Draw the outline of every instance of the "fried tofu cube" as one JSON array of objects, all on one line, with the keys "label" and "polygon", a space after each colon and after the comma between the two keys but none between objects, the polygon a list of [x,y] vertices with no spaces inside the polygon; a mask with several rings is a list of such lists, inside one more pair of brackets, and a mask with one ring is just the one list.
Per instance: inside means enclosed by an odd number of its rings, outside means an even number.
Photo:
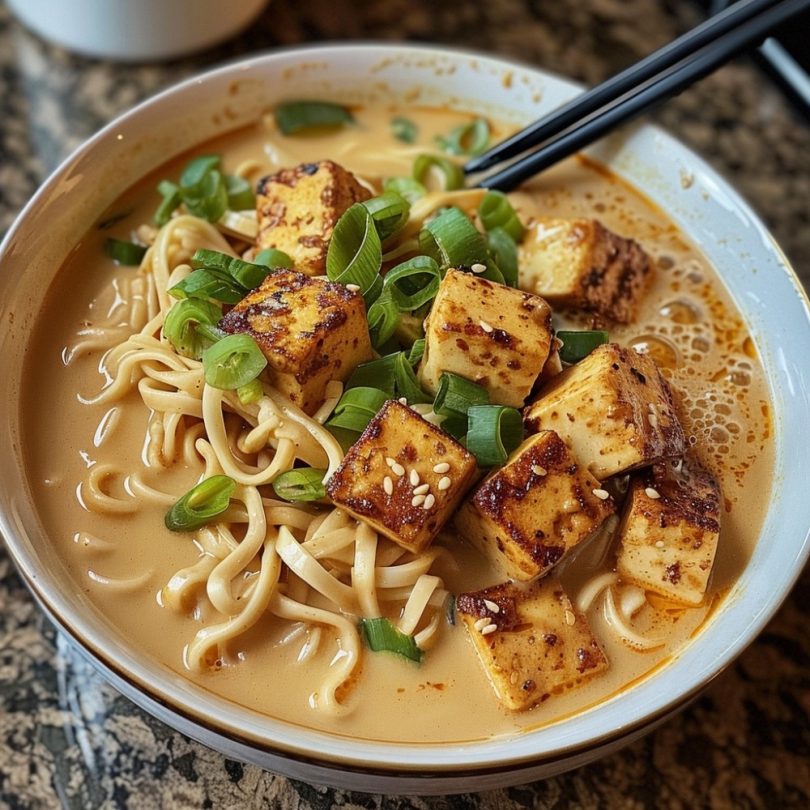
[{"label": "fried tofu cube", "polygon": [[613,500],[592,475],[578,464],[563,441],[553,431],[542,431],[523,442],[502,467],[489,474],[465,501],[456,516],[455,524],[461,533],[511,578],[527,581],[542,577],[570,551],[592,534],[615,509]]},{"label": "fried tofu cube", "polygon": [[685,437],[677,416],[669,385],[650,356],[612,344],[599,345],[584,359],[565,370],[540,390],[538,398],[528,406],[524,414],[524,421],[529,431],[554,430],[566,441],[576,459],[600,480],[618,473],[655,463],[663,459],[681,457],[685,448]]},{"label": "fried tofu cube", "polygon": [[256,342],[268,360],[267,374],[271,383],[308,414],[314,413],[324,400],[326,384],[331,380],[345,380],[359,363],[372,359],[372,353],[363,298],[360,294],[348,290],[344,285],[309,277],[293,270],[280,270],[270,275],[222,318],[219,325],[227,333],[248,333]]},{"label": "fried tofu cube", "polygon": [[418,553],[427,547],[451,515],[469,486],[476,471],[475,458],[460,444],[442,430],[429,423],[409,407],[390,399],[370,422],[355,444],[348,451],[342,463],[327,483],[327,493],[334,503],[411,552]]},{"label": "fried tofu cube", "polygon": [[557,579],[546,578],[526,588],[512,583],[505,583],[476,592],[460,594],[456,600],[456,611],[466,627],[485,670],[501,702],[509,709],[519,711],[528,709],[552,695],[561,693],[606,670],[609,663],[591,631],[584,615],[577,612]]},{"label": "fried tofu cube", "polygon": [[651,263],[647,254],[636,242],[613,233],[595,219],[560,219],[542,218],[533,224],[519,247],[519,286],[544,297],[552,304],[590,310],[617,322],[628,323],[633,320],[639,302],[651,277]]},{"label": "fried tofu cube", "polygon": [[308,275],[324,275],[328,245],[338,219],[353,204],[370,198],[371,194],[350,172],[332,161],[325,160],[315,163],[308,163],[265,177],[259,181],[257,191],[258,249],[276,248],[288,254],[293,260],[295,269]]},{"label": "fried tofu cube", "polygon": [[426,323],[426,345],[418,376],[423,387],[434,394],[437,390],[442,372],[451,372],[487,388],[492,402],[521,408],[549,355],[552,341],[551,310],[542,298],[451,268],[443,279]]},{"label": "fried tofu cube", "polygon": [[696,606],[703,601],[714,561],[720,530],[720,489],[713,476],[694,461],[675,469],[671,463],[659,465],[635,475],[631,483],[619,532],[620,542],[616,569],[622,578],[679,603]]}]

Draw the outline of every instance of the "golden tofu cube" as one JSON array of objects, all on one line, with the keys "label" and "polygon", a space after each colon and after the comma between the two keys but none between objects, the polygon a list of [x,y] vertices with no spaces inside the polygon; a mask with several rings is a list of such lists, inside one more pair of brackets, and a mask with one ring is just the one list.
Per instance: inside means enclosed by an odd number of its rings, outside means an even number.
[{"label": "golden tofu cube", "polygon": [[442,372],[450,372],[472,381],[487,389],[492,402],[521,408],[549,355],[552,341],[551,311],[547,303],[540,297],[483,279],[470,273],[449,269],[443,279],[427,320],[425,352],[420,366],[419,377],[424,388],[433,393],[437,392]]},{"label": "golden tofu cube", "polygon": [[309,415],[314,413],[324,400],[326,384],[331,380],[345,380],[357,365],[372,358],[372,353],[363,298],[360,294],[348,290],[344,285],[309,277],[293,270],[280,270],[268,276],[260,286],[252,291],[222,318],[219,325],[227,333],[245,333],[252,336],[268,360],[267,374],[270,382]]},{"label": "golden tofu cube", "polygon": [[647,254],[635,241],[621,237],[607,229],[598,220],[541,218],[531,226],[519,248],[519,286],[544,297],[553,305],[587,309],[618,322],[627,323],[633,320],[638,303],[651,277],[651,263]]},{"label": "golden tofu cube", "polygon": [[342,463],[327,483],[327,493],[334,503],[408,550],[417,553],[425,549],[452,514],[476,472],[475,458],[460,444],[442,430],[429,423],[409,407],[390,399],[370,422],[355,444],[348,451]]},{"label": "golden tofu cube", "polygon": [[260,180],[257,189],[258,249],[276,248],[288,254],[293,260],[295,269],[308,275],[324,275],[328,245],[338,219],[353,204],[370,198],[371,194],[350,172],[332,161],[325,160],[315,163],[302,164],[292,169],[286,169]]},{"label": "golden tofu cube", "polygon": [[456,611],[466,627],[485,670],[500,700],[507,708],[518,711],[528,709],[551,696],[562,692],[607,669],[608,661],[591,631],[584,615],[578,613],[558,581],[548,577],[526,588],[509,582],[472,593],[460,594],[456,600]]},{"label": "golden tofu cube", "polygon": [[650,356],[612,344],[599,345],[584,359],[562,372],[540,390],[538,398],[528,406],[524,414],[525,424],[530,431],[554,430],[566,441],[576,459],[600,480],[621,472],[652,464],[666,458],[681,457],[685,448],[685,437],[675,411],[672,394],[666,381]]},{"label": "golden tofu cube", "polygon": [[677,471],[670,463],[659,465],[636,475],[631,483],[619,532],[620,542],[616,569],[622,578],[679,603],[696,606],[703,601],[712,569],[720,531],[720,489],[714,477],[692,461]]},{"label": "golden tofu cube", "polygon": [[593,533],[609,515],[615,512],[615,504],[594,477],[578,464],[563,441],[553,431],[542,431],[523,442],[502,467],[489,474],[465,501],[456,516],[455,523],[460,532],[511,578],[527,581],[543,576],[571,550]]}]

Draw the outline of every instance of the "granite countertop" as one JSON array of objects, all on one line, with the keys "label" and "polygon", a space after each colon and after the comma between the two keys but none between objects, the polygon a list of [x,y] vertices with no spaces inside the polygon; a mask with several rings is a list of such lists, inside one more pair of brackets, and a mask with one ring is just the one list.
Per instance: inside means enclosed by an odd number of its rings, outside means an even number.
[{"label": "granite countertop", "polygon": [[[347,793],[291,781],[224,758],[152,719],[105,684],[42,617],[0,545],[0,808],[297,807],[481,808],[670,807],[779,808],[810,807],[810,573],[806,570],[791,596],[758,640],[691,706],[650,735],[614,755],[572,773],[519,788],[458,797],[414,799]],[[71,150],[112,117],[161,88],[213,64],[275,46],[322,40],[381,39],[449,43],[514,57],[593,84],[697,22],[697,9],[687,0],[561,0],[555,4],[523,0],[454,3],[408,0],[368,3],[358,0],[275,0],[257,23],[237,40],[201,55],[168,63],[130,66],[83,59],[41,42],[12,20],[0,4],[0,234],[6,229],[42,179]],[[810,128],[752,62],[743,59],[728,66],[657,111],[655,118],[702,154],[740,189],[769,225],[806,283],[810,283]]]}]

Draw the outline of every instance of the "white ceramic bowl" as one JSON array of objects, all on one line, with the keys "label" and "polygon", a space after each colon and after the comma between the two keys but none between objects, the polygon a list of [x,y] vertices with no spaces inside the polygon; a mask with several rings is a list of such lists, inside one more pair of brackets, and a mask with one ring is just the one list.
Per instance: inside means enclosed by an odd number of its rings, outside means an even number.
[{"label": "white ceramic bowl", "polygon": [[[578,92],[574,84],[520,65],[446,49],[358,44],[274,53],[230,65],[167,90],[113,122],[73,154],[48,180],[20,216],[0,249],[0,319],[0,376],[8,393],[0,401],[0,527],[20,571],[42,606],[121,692],[168,724],[226,754],[302,780],[384,793],[444,793],[492,788],[541,778],[585,763],[640,736],[691,699],[750,643],[782,602],[808,556],[810,517],[804,470],[810,451],[807,359],[810,355],[810,312],[799,283],[776,244],[742,199],[700,159],[661,130],[647,126],[613,136],[591,152],[663,207],[718,268],[757,341],[768,374],[775,413],[776,469],[763,538],[738,583],[704,631],[664,670],[601,705],[559,724],[507,738],[448,745],[399,745],[352,740],[301,728],[260,715],[203,691],[129,646],[123,634],[96,612],[70,578],[40,526],[24,475],[19,421],[21,364],[41,296],[69,250],[86,228],[131,183],[169,158],[212,136],[251,121],[280,98],[311,96],[363,102],[398,100],[419,87],[421,104],[446,104],[521,121],[533,119]],[[681,184],[684,173],[694,177],[688,189]]]}]

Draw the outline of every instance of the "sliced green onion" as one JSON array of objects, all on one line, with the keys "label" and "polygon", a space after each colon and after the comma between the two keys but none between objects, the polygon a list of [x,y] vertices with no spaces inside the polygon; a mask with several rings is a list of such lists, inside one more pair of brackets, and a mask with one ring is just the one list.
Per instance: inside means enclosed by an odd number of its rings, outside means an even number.
[{"label": "sliced green onion", "polygon": [[242,386],[237,389],[237,394],[240,401],[244,406],[258,402],[264,395],[264,390],[259,379],[255,379],[250,382]]},{"label": "sliced green onion", "polygon": [[210,155],[206,156],[199,156],[191,160],[186,166],[181,174],[180,185],[183,189],[192,190],[199,186],[207,175],[214,170],[218,169],[221,159],[219,155]]},{"label": "sliced green onion", "polygon": [[323,481],[327,471],[323,469],[307,468],[299,468],[287,471],[277,476],[272,483],[276,495],[283,500],[294,502],[319,500],[325,497],[326,493]]},{"label": "sliced green onion", "polygon": [[504,193],[490,190],[484,195],[479,206],[478,215],[485,229],[489,232],[495,228],[501,228],[517,243],[521,241],[524,233],[524,227],[520,221],[516,212]]},{"label": "sliced green onion", "polygon": [[384,291],[370,306],[367,313],[368,328],[373,346],[378,349],[388,342],[395,333],[400,317],[400,310],[390,291]]},{"label": "sliced green onion", "polygon": [[392,133],[396,139],[402,142],[410,144],[416,141],[418,134],[418,127],[414,122],[407,118],[401,116],[397,116],[391,119],[391,127]]},{"label": "sliced green onion", "polygon": [[228,200],[227,205],[228,209],[234,211],[240,211],[254,209],[256,204],[253,190],[250,183],[245,179],[241,177],[233,175],[226,175],[224,177]]},{"label": "sliced green onion", "polygon": [[451,416],[443,419],[441,423],[441,428],[463,444],[466,442],[466,438],[468,423],[466,416]]},{"label": "sliced green onion", "polygon": [[556,336],[563,344],[559,351],[560,359],[564,362],[573,364],[583,359],[588,355],[598,346],[609,342],[609,335],[607,331],[597,330],[585,330],[581,331],[556,331]]},{"label": "sliced green onion", "polygon": [[458,207],[449,207],[442,210],[432,219],[426,222],[419,235],[419,244],[422,251],[432,257],[442,268],[455,267],[470,267],[474,264],[482,263],[486,265],[488,258],[487,248],[483,235],[479,233],[469,218]]},{"label": "sliced green onion", "polygon": [[395,397],[396,387],[396,354],[391,354],[378,359],[358,365],[347,380],[345,386],[345,390],[360,387],[376,388],[385,392],[391,397]]},{"label": "sliced green onion", "polygon": [[466,443],[467,448],[476,458],[479,466],[484,468],[505,464],[509,454],[519,446],[523,437],[523,430],[521,414],[517,409],[505,406],[491,405],[474,405],[467,410],[468,424]]},{"label": "sliced green onion", "polygon": [[363,204],[358,203],[351,206],[339,219],[334,229],[327,252],[326,266],[328,278],[335,282],[357,285],[364,295],[371,290],[378,278],[382,260],[381,242],[372,216]]},{"label": "sliced green onion", "polygon": [[219,171],[214,170],[206,174],[200,182],[193,190],[185,191],[181,189],[181,196],[186,207],[191,214],[211,222],[219,220],[228,208],[228,195],[223,176]]},{"label": "sliced green onion", "polygon": [[412,366],[409,361],[405,352],[399,352],[394,355],[395,363],[396,393],[397,397],[405,397],[408,404],[419,403],[431,403],[432,397],[428,395],[421,389]]},{"label": "sliced green onion", "polygon": [[178,302],[172,306],[166,316],[163,327],[163,333],[176,349],[182,354],[197,360],[201,359],[203,352],[216,340],[211,340],[208,334],[200,331],[199,326],[204,325],[212,326],[216,325],[222,316],[221,308],[205,300],[189,298]]},{"label": "sliced green onion", "polygon": [[258,252],[254,258],[255,264],[263,265],[275,269],[291,269],[295,266],[292,258],[286,253],[280,250],[273,248],[267,248]]},{"label": "sliced green onion", "polygon": [[176,532],[189,532],[207,524],[226,511],[236,487],[236,482],[227,475],[215,475],[199,483],[178,500],[167,512],[164,519],[165,526],[170,530]]},{"label": "sliced green onion", "polygon": [[191,265],[196,268],[203,268],[227,274],[239,285],[247,291],[254,289],[259,286],[270,273],[266,265],[248,262],[238,257],[233,257],[221,252],[207,249],[197,249],[191,258]]},{"label": "sliced green onion", "polygon": [[424,316],[416,313],[400,312],[399,320],[394,335],[397,342],[400,346],[411,347],[417,342],[424,338]]},{"label": "sliced green onion", "polygon": [[198,334],[211,343],[217,342],[227,336],[228,333],[218,327],[218,326],[200,323],[196,328]]},{"label": "sliced green onion", "polygon": [[456,599],[454,595],[449,592],[445,600],[445,616],[448,623],[452,626],[456,626]]},{"label": "sliced green onion", "polygon": [[366,643],[372,651],[384,651],[391,652],[418,663],[422,660],[423,652],[417,645],[413,637],[400,632],[387,618],[365,618],[360,621],[360,627]]},{"label": "sliced green onion", "polygon": [[509,234],[499,226],[489,231],[486,238],[490,254],[501,273],[506,285],[517,288],[518,284],[518,253],[516,243]]},{"label": "sliced green onion", "polygon": [[384,290],[389,291],[396,305],[400,311],[409,312],[417,309],[429,302],[436,296],[441,280],[440,268],[435,260],[428,256],[417,256],[396,266],[387,272],[383,278]]},{"label": "sliced green onion", "polygon": [[267,364],[267,360],[252,337],[246,334],[232,334],[215,343],[204,351],[202,359],[206,384],[219,389],[228,390],[238,389],[248,384],[260,374]]},{"label": "sliced green onion", "polygon": [[371,420],[375,416],[390,397],[388,393],[379,389],[370,387],[359,387],[346,390],[337,405],[331,417],[326,423],[327,427],[337,427],[361,433]]},{"label": "sliced green onion", "polygon": [[168,293],[177,299],[192,298],[218,301],[224,303],[235,304],[242,300],[248,291],[239,285],[227,274],[220,271],[201,268],[194,271],[177,284],[168,289]]},{"label": "sliced green onion", "polygon": [[489,392],[481,386],[453,373],[444,372],[441,376],[433,407],[434,412],[443,416],[461,416],[466,417],[470,406],[490,404]]},{"label": "sliced green onion", "polygon": [[414,180],[425,186],[425,182],[431,169],[436,168],[444,177],[443,190],[454,190],[464,187],[464,173],[459,165],[445,158],[428,154],[421,154],[415,160],[412,171],[412,176]]},{"label": "sliced green onion", "polygon": [[178,208],[182,201],[179,185],[167,180],[162,180],[158,186],[158,191],[162,195],[163,199],[153,217],[154,222],[159,226],[165,225],[171,217],[171,214]]},{"label": "sliced green onion", "polygon": [[372,198],[361,203],[371,215],[380,238],[384,241],[401,229],[408,219],[410,208],[410,203],[398,193],[392,192],[387,192],[382,195]]},{"label": "sliced green onion", "polygon": [[330,102],[316,101],[293,101],[280,104],[275,107],[274,114],[276,124],[279,130],[285,135],[290,135],[315,128],[333,128],[353,123],[354,119],[349,110],[342,106]]},{"label": "sliced green onion", "polygon": [[391,192],[398,193],[412,204],[418,199],[427,193],[426,187],[421,183],[409,177],[393,177],[386,180],[383,185],[384,192]]},{"label": "sliced green onion", "polygon": [[445,151],[454,155],[478,155],[485,151],[489,144],[490,129],[487,120],[480,118],[476,118],[471,122],[457,126],[446,136],[437,136],[436,143]]},{"label": "sliced green onion", "polygon": [[139,265],[147,251],[147,247],[128,241],[112,238],[107,238],[104,244],[104,248],[107,255],[120,265],[129,266],[135,266]]},{"label": "sliced green onion", "polygon": [[420,338],[414,341],[407,356],[408,361],[412,367],[416,367],[419,363],[424,355],[425,345],[426,342],[424,338]]}]

